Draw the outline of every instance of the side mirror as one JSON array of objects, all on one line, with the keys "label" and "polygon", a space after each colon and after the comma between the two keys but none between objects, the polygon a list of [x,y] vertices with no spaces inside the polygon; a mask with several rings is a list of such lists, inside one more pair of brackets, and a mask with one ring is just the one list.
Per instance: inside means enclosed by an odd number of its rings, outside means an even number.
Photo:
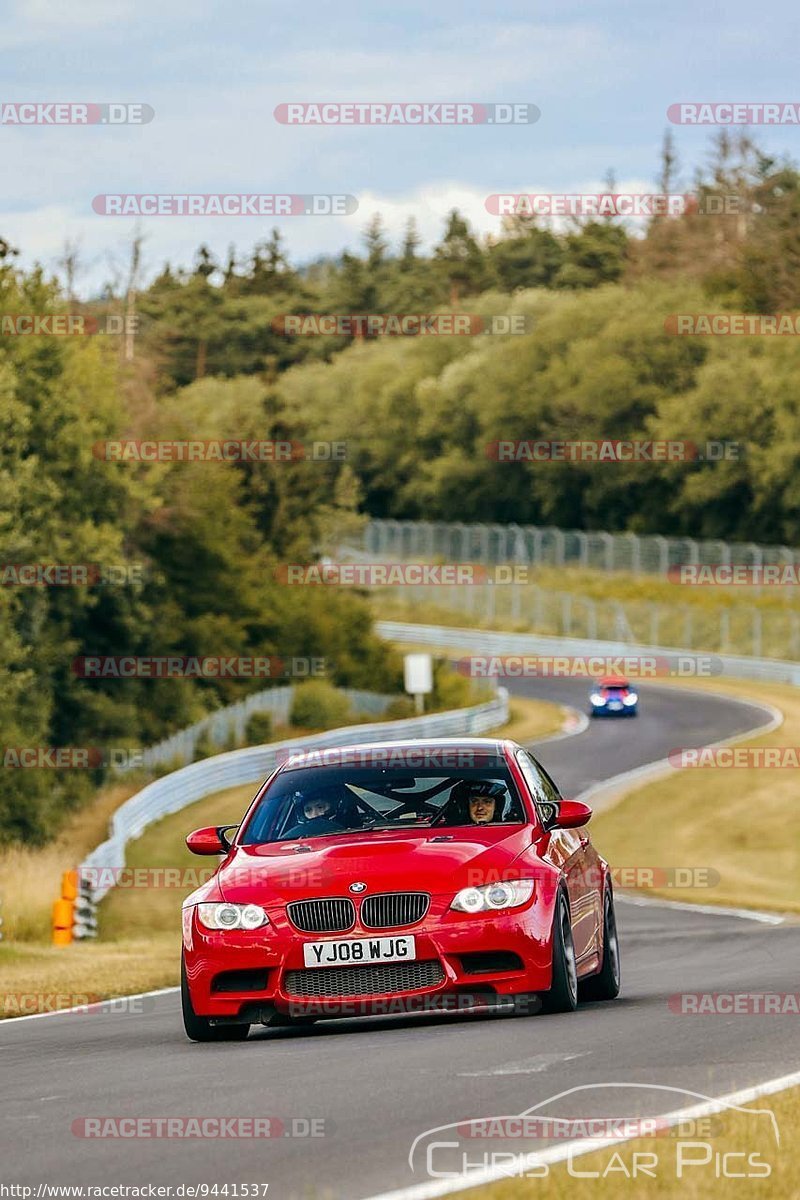
[{"label": "side mirror", "polygon": [[227,836],[227,830],[238,828],[235,826],[221,826],[219,827],[207,827],[196,830],[189,834],[186,839],[186,845],[191,852],[200,855],[219,855],[227,853],[232,848]]},{"label": "side mirror", "polygon": [[553,828],[569,829],[582,827],[587,824],[592,815],[592,809],[587,805],[579,801],[571,800],[562,800],[559,805],[557,814],[552,824]]}]

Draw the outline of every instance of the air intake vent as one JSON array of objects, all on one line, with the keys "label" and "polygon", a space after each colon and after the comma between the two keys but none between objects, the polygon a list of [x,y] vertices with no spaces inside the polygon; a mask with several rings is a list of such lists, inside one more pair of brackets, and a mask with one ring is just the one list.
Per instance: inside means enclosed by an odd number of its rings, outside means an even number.
[{"label": "air intake vent", "polygon": [[332,899],[310,900],[291,903],[286,907],[289,918],[296,927],[304,932],[315,933],[338,932],[346,931],[352,928],[355,922],[355,909],[352,901],[346,898],[330,898]]},{"label": "air intake vent", "polygon": [[360,913],[361,921],[366,928],[376,929],[395,928],[411,925],[421,920],[427,912],[430,901],[430,894],[419,892],[400,892],[375,895],[364,899],[361,905]]}]

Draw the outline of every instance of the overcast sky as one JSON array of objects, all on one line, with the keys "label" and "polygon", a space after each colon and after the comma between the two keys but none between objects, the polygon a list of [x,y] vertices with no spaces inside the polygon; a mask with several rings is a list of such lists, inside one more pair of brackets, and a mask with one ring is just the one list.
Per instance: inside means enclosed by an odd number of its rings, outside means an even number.
[{"label": "overcast sky", "polygon": [[[639,0],[563,0],[551,5],[502,0],[478,4],[422,1],[277,4],[261,0],[6,0],[0,37],[5,83],[0,101],[143,102],[155,108],[155,120],[141,127],[0,127],[3,187],[0,196],[0,234],[21,248],[26,265],[36,259],[53,269],[65,239],[79,239],[84,266],[79,288],[85,295],[121,267],[134,221],[94,214],[91,199],[99,193],[349,193],[358,197],[359,211],[351,217],[153,217],[142,219],[148,275],[165,262],[189,266],[199,243],[206,242],[221,259],[232,241],[242,254],[278,224],[294,262],[359,246],[364,223],[378,209],[395,237],[413,213],[427,245],[439,238],[447,211],[457,205],[482,232],[500,224],[484,207],[485,196],[497,191],[595,192],[612,169],[620,190],[652,189],[669,105],[681,101],[798,101],[797,60],[798,8],[786,0],[758,6],[738,0],[720,4],[681,0],[665,5]],[[506,127],[293,127],[276,123],[272,110],[282,102],[327,100],[530,102],[543,113],[537,124]],[[674,130],[686,186],[708,150],[709,129],[679,127]],[[800,126],[759,130],[764,148],[800,159]]]}]

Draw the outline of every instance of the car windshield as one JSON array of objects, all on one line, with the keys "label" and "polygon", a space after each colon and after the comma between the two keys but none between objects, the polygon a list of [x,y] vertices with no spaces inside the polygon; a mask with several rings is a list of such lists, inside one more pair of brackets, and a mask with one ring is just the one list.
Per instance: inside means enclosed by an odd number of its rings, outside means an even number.
[{"label": "car windshield", "polygon": [[493,758],[482,766],[463,768],[446,773],[435,767],[410,770],[364,766],[322,766],[288,769],[278,775],[262,798],[243,831],[241,844],[249,845],[335,835],[348,832],[368,832],[426,827],[474,826],[523,823],[527,820],[523,806],[503,759]]}]

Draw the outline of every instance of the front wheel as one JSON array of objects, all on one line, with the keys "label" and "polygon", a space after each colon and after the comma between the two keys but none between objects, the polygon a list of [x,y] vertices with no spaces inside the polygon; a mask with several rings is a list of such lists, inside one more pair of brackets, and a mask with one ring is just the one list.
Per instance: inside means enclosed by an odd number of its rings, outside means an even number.
[{"label": "front wheel", "polygon": [[602,967],[598,973],[581,982],[581,999],[600,1001],[614,999],[619,995],[621,978],[619,946],[613,897],[611,892],[607,889],[604,904],[603,953]]},{"label": "front wheel", "polygon": [[577,968],[568,903],[562,891],[558,898],[554,915],[552,980],[550,990],[542,995],[542,1011],[550,1013],[572,1012],[577,1008],[578,998]]},{"label": "front wheel", "polygon": [[183,1021],[186,1035],[190,1040],[198,1042],[223,1042],[242,1041],[246,1039],[250,1028],[249,1024],[221,1025],[213,1025],[209,1019],[195,1013],[192,1003],[186,973],[185,963],[182,956],[181,967],[181,998]]}]

